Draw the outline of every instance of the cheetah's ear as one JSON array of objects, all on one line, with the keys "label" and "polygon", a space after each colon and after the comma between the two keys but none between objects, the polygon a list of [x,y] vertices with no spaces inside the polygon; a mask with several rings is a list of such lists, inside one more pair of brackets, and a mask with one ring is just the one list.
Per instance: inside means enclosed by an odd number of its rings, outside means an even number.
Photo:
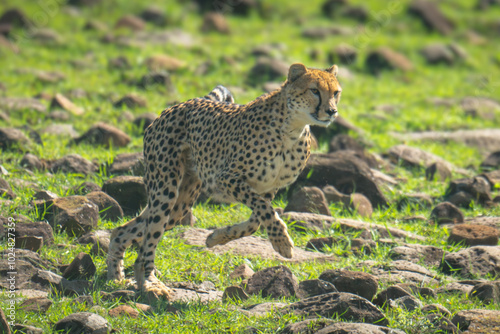
[{"label": "cheetah's ear", "polygon": [[331,73],[336,77],[337,77],[338,71],[338,66],[336,65],[332,65],[332,66],[324,71]]},{"label": "cheetah's ear", "polygon": [[307,72],[307,69],[303,64],[299,63],[295,63],[290,66],[288,74],[288,80],[289,82],[293,82],[294,81]]}]

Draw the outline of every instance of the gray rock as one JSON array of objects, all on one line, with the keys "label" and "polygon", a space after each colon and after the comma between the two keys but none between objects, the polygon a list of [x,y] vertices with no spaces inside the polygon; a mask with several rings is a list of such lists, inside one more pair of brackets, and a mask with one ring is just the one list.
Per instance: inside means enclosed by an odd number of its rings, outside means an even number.
[{"label": "gray rock", "polygon": [[23,301],[19,306],[19,308],[23,310],[25,312],[32,312],[45,313],[50,307],[53,303],[51,300],[45,297],[40,297],[42,298],[30,298]]},{"label": "gray rock", "polygon": [[142,177],[132,176],[117,176],[104,182],[102,190],[116,200],[123,210],[124,214],[129,215],[133,215],[135,214],[147,205],[147,191]]},{"label": "gray rock", "polygon": [[359,321],[363,321],[369,323],[375,323],[387,326],[388,322],[383,313],[374,305],[366,299],[350,293],[340,292],[324,294],[318,296],[307,298],[289,305],[284,309],[294,313],[299,316],[309,316],[330,318],[336,316],[344,320]]},{"label": "gray rock", "polygon": [[101,219],[105,220],[109,220],[113,222],[117,221],[123,217],[124,213],[117,201],[107,194],[101,191],[95,191],[89,193],[85,196],[91,201],[98,206],[99,212]]},{"label": "gray rock", "polygon": [[389,306],[390,302],[399,299],[399,298],[411,296],[411,294],[400,286],[395,285],[387,288],[381,291],[375,298],[373,302],[374,304],[382,307],[383,306]]},{"label": "gray rock", "polygon": [[82,279],[84,280],[93,278],[96,272],[96,268],[91,257],[87,254],[81,251],[73,260],[67,268],[63,271],[63,277],[67,279]]},{"label": "gray rock", "polygon": [[332,283],[325,281],[321,279],[311,279],[313,280],[300,281],[297,296],[301,299],[312,297],[323,294],[334,292],[339,292]]},{"label": "gray rock", "polygon": [[440,264],[444,254],[444,251],[440,248],[433,246],[424,245],[416,244],[406,244],[404,245],[395,247],[391,249],[389,254],[392,259],[397,260],[404,260],[415,263],[419,263],[421,261],[429,265],[438,265]]},{"label": "gray rock", "polygon": [[462,334],[462,330],[458,329],[456,325],[452,323],[453,322],[444,316],[439,314],[430,314],[425,317],[430,321],[430,322],[434,330],[438,333]]},{"label": "gray rock", "polygon": [[17,333],[22,334],[20,333],[27,334],[43,334],[43,329],[32,326],[25,325],[21,324],[15,324],[12,329],[15,332],[13,333]]},{"label": "gray rock", "polygon": [[331,215],[324,193],[319,188],[315,187],[303,187],[299,189],[294,191],[289,198],[288,203],[284,210],[285,212],[289,211],[302,212],[317,213],[325,215]]},{"label": "gray rock", "polygon": [[448,202],[442,202],[435,206],[431,212],[430,217],[431,220],[440,225],[443,224],[459,224],[464,222],[464,215],[460,209],[452,203]]},{"label": "gray rock", "polygon": [[496,333],[500,325],[500,310],[495,310],[472,309],[470,310],[463,310],[456,313],[452,320],[453,324],[454,324],[462,330],[470,329],[478,332],[479,333]]},{"label": "gray rock", "polygon": [[29,146],[31,142],[29,138],[21,131],[17,129],[11,128],[0,128],[0,149],[5,151],[12,150],[22,150]]},{"label": "gray rock", "polygon": [[120,154],[114,157],[113,163],[109,167],[108,172],[113,175],[119,175],[132,173],[137,176],[141,176],[145,173],[137,174],[136,171],[138,170],[137,167],[140,163],[142,165],[144,161],[144,157],[142,152],[138,152],[134,153],[126,153]]},{"label": "gray rock", "polygon": [[500,304],[500,281],[494,281],[490,282],[487,282],[476,284],[471,291],[468,298],[477,298],[486,304]]},{"label": "gray rock", "polygon": [[421,311],[424,313],[435,313],[440,314],[446,317],[450,317],[451,316],[451,312],[446,308],[440,304],[429,304],[422,307]]},{"label": "gray rock", "polygon": [[354,334],[404,334],[405,332],[401,330],[370,324],[362,323],[350,323],[340,322],[335,324],[330,325],[314,333],[315,334],[347,334],[345,333]]},{"label": "gray rock", "polygon": [[81,136],[75,139],[74,142],[75,144],[86,143],[92,145],[101,145],[105,147],[125,147],[130,143],[131,139],[126,133],[119,129],[111,125],[104,123],[100,122],[95,124]]},{"label": "gray rock", "polygon": [[467,246],[478,246],[482,245],[489,246],[494,246],[498,245],[500,231],[497,228],[485,225],[464,224],[460,224],[455,226],[451,229],[448,241],[449,244],[461,244]]},{"label": "gray rock", "polygon": [[57,322],[54,326],[54,331],[63,331],[70,334],[84,333],[87,334],[108,334],[111,330],[111,325],[102,317],[96,314],[91,313],[87,312],[81,312],[72,314],[64,318]]},{"label": "gray rock", "polygon": [[298,281],[291,271],[286,267],[281,265],[281,266],[272,267],[264,269],[255,273],[248,281],[246,289],[251,294],[255,294],[262,293],[262,297],[267,297],[278,298],[294,296],[297,294],[298,288]]},{"label": "gray rock", "polygon": [[449,253],[445,256],[443,264],[440,268],[444,273],[451,274],[459,274],[466,277],[470,277],[476,275],[484,276],[489,275],[496,276],[500,274],[500,246],[475,246],[452,253]]},{"label": "gray rock", "polygon": [[378,279],[374,276],[368,273],[343,270],[325,270],[319,277],[320,280],[326,281],[332,283],[339,292],[347,292],[355,294],[367,299],[370,300],[375,296],[378,288]]},{"label": "gray rock", "polygon": [[390,302],[390,306],[394,308],[395,307],[401,308],[407,311],[411,312],[417,309],[420,309],[423,305],[421,301],[416,298],[412,296],[404,296],[399,298],[398,298]]},{"label": "gray rock", "polygon": [[443,14],[436,3],[426,0],[415,0],[408,6],[408,12],[413,15],[419,18],[429,30],[434,30],[444,35],[450,34],[454,29],[454,23]]},{"label": "gray rock", "polygon": [[412,70],[414,66],[410,60],[406,56],[387,47],[380,47],[380,48],[373,50],[369,52],[365,61],[365,66],[368,72],[376,75],[385,70],[393,70],[408,71]]},{"label": "gray rock", "polygon": [[[477,177],[463,179],[453,180],[450,183],[445,195],[445,200],[450,202],[458,206],[469,208],[472,200],[481,205],[486,205],[490,203],[492,199],[490,188],[490,185],[487,179],[481,176],[475,176]],[[470,196],[464,196],[469,200],[457,200],[463,197],[456,197],[456,195],[463,192],[467,193]]]},{"label": "gray rock", "polygon": [[309,319],[294,323],[286,326],[283,330],[278,333],[281,334],[313,334],[317,333],[317,331],[335,323],[335,320],[329,319]]},{"label": "gray rock", "polygon": [[224,291],[222,298],[222,302],[224,303],[230,301],[228,300],[239,301],[243,301],[248,299],[249,297],[248,295],[241,287],[237,286],[228,286]]},{"label": "gray rock", "polygon": [[52,173],[56,173],[60,172],[62,173],[81,174],[88,175],[93,173],[97,171],[97,167],[91,162],[77,154],[69,154],[51,163],[50,170]]}]

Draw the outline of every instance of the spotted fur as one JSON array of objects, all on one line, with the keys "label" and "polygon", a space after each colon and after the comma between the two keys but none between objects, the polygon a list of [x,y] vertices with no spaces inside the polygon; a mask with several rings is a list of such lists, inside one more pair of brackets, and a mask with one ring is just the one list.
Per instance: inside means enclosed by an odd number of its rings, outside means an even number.
[{"label": "spotted fur", "polygon": [[144,291],[169,298],[169,289],[154,276],[155,250],[165,231],[172,229],[189,211],[201,190],[221,200],[228,202],[241,202],[253,211],[248,221],[215,230],[205,241],[208,247],[227,243],[232,240],[253,234],[260,225],[264,226],[274,249],[284,257],[291,258],[293,254],[293,242],[287,232],[287,227],[270,204],[277,190],[292,183],[303,169],[310,154],[311,139],[309,124],[327,126],[336,118],[341,89],[336,77],[337,65],[325,70],[311,69],[301,64],[294,64],[289,68],[288,78],[281,88],[244,105],[233,104],[232,96],[223,86],[217,86],[215,94],[209,93],[209,97],[193,99],[165,110],[146,130],[144,138],[144,152],[146,172],[144,178],[148,194],[148,205],[139,216],[113,231],[107,261],[109,279],[124,279],[123,256],[125,249],[135,242],[141,245],[135,265],[135,275],[138,286]]}]

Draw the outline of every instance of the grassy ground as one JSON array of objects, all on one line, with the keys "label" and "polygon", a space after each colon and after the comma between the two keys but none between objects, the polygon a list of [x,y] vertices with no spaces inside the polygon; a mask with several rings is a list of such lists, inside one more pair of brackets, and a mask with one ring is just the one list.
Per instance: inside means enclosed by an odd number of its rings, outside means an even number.
[{"label": "grassy ground", "polygon": [[[250,50],[261,44],[280,43],[287,47],[282,56],[289,63],[299,61],[311,66],[328,67],[327,52],[340,43],[352,44],[359,50],[358,61],[348,66],[355,78],[342,81],[343,93],[339,110],[343,117],[364,130],[364,138],[373,145],[370,151],[380,153],[400,142],[388,136],[388,132],[493,128],[500,126],[500,116],[489,120],[467,116],[458,105],[450,108],[436,107],[427,100],[432,97],[459,98],[467,96],[498,97],[500,68],[491,60],[500,54],[500,45],[487,27],[500,15],[500,6],[479,14],[470,9],[475,5],[467,0],[441,2],[443,11],[457,23],[457,29],[450,37],[428,32],[421,23],[405,14],[409,1],[350,1],[368,7],[370,14],[366,30],[360,29],[360,24],[347,18],[329,19],[320,14],[321,1],[264,1],[266,17],[253,13],[247,18],[227,16],[232,34],[199,33],[202,17],[191,6],[180,2],[153,2],[165,12],[173,25],[193,35],[196,39],[195,46],[147,45],[141,48],[102,43],[100,39],[106,33],[82,30],[86,21],[93,18],[111,26],[124,14],[138,14],[147,5],[140,1],[112,0],[91,8],[81,8],[76,16],[58,1],[22,1],[5,0],[0,3],[0,12],[17,5],[31,18],[40,20],[39,27],[54,29],[61,37],[61,43],[47,45],[33,40],[20,29],[14,31],[21,52],[0,51],[0,81],[7,89],[1,94],[11,97],[31,97],[43,92],[50,94],[81,88],[89,95],[72,101],[86,110],[82,116],[70,116],[69,122],[82,134],[93,123],[103,121],[117,126],[132,136],[132,143],[125,148],[98,148],[86,145],[68,146],[69,138],[42,135],[44,146],[33,146],[31,152],[43,159],[54,159],[70,153],[77,153],[90,160],[110,163],[118,153],[135,152],[142,150],[142,137],[131,123],[123,120],[124,113],[159,112],[169,104],[205,94],[218,84],[239,88],[235,94],[238,103],[244,103],[263,93],[262,87],[248,85],[247,74],[255,62]],[[99,290],[93,294],[94,302],[102,307],[100,311],[120,333],[240,333],[251,325],[261,333],[273,333],[300,318],[273,312],[262,318],[248,317],[234,308],[271,300],[256,296],[240,304],[175,304],[182,312],[175,314],[166,312],[168,304],[160,304],[154,313],[141,315],[138,319],[110,318],[106,311],[116,306],[113,302],[100,301]],[[220,290],[238,282],[228,278],[228,273],[239,264],[246,263],[255,271],[281,263],[277,261],[229,255],[216,255],[185,244],[177,238],[182,227],[166,234],[158,250],[156,263],[164,281],[212,281]],[[61,196],[72,195],[70,188],[86,180],[100,184],[109,177],[102,171],[86,178],[80,175],[28,173],[19,167],[21,153],[5,151],[0,157],[0,164],[10,172],[7,180],[22,179],[36,182],[40,187]],[[410,206],[400,211],[393,206],[384,210],[376,210],[370,221],[395,226],[428,237],[425,243],[449,250],[457,250],[446,244],[448,230],[425,222],[407,223],[401,219],[411,214],[429,215],[429,211]],[[137,79],[148,72],[143,60],[154,54],[166,54],[185,61],[185,67],[171,74],[176,91],[156,89],[143,90],[126,83],[130,79]],[[389,248],[379,245],[371,255],[357,256],[350,253],[348,246],[332,247],[331,253],[338,255],[338,263],[286,264],[300,280],[315,278],[326,269],[347,267],[368,259],[383,263],[388,261]],[[365,73],[364,60],[370,49],[386,45],[405,54],[416,66],[410,73],[391,72],[375,77]],[[410,171],[397,167],[392,173],[408,181],[383,191],[392,204],[403,194],[422,192],[438,197],[443,195],[446,183],[427,182],[422,171]],[[244,205],[210,206],[203,204],[193,208],[199,227],[221,226],[245,219],[251,213]],[[419,54],[418,49],[433,42],[458,43],[470,54],[467,60],[454,66],[428,66]],[[460,144],[447,144],[411,142],[416,146],[438,155],[461,167],[478,167],[483,158],[477,150]],[[49,332],[53,323],[74,312],[86,310],[85,306],[74,306],[68,298],[55,296],[53,305],[46,314],[17,312],[17,322],[32,324]],[[40,256],[67,265],[79,251],[89,252],[89,247],[77,245],[65,235],[56,235],[56,245],[69,245],[63,248],[55,246],[45,247]],[[412,333],[423,333],[427,329],[420,311],[409,313],[395,309],[386,312],[391,326]],[[312,40],[301,37],[303,27],[326,26],[331,24],[348,26],[358,29],[352,36],[331,36],[323,40]],[[10,122],[0,121],[0,127],[16,127],[28,124],[37,131],[54,122],[37,112],[26,111],[10,113]],[[440,303],[455,313],[462,309],[479,308],[498,309],[498,305],[485,306],[458,296],[441,295],[436,299],[421,298],[424,303]],[[2,216],[19,213],[35,219],[33,211],[18,208],[28,205],[34,191],[26,187],[13,187],[17,196],[14,205],[3,209]],[[149,106],[128,111],[115,108],[111,104],[119,97],[132,91],[146,98]],[[22,69],[32,69],[63,72],[67,79],[53,84],[43,83]],[[105,258],[93,257],[98,269],[95,279],[100,290],[111,291],[117,287],[105,284]],[[339,235],[339,231],[331,230],[315,234],[291,233],[296,245],[302,248],[312,236]],[[500,208],[489,209],[475,206],[465,211],[466,216],[500,216]],[[108,69],[108,59],[124,55],[133,66],[126,70]],[[382,104],[398,105],[397,111],[383,118],[373,118],[373,107]],[[474,29],[490,40],[484,45],[471,44],[465,36],[468,29]],[[207,60],[213,63],[213,70],[202,76],[194,74],[196,68]],[[332,204],[331,209],[334,216],[362,219]],[[126,217],[120,222],[99,221],[99,228],[115,228],[131,217]],[[127,252],[126,263],[132,265],[136,253]],[[285,199],[276,199],[275,206],[286,206]],[[83,68],[74,66],[75,59],[86,64]],[[158,29],[148,24],[145,30],[153,32]],[[113,31],[109,32],[128,35],[127,31]],[[314,59],[310,56],[314,50],[319,56]],[[439,276],[446,282],[447,276]]]}]

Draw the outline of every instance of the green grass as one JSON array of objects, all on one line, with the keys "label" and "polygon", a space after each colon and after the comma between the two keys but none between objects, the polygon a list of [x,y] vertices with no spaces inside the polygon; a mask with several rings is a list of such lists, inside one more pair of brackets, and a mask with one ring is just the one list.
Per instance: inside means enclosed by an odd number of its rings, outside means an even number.
[{"label": "green grass", "polygon": [[[17,5],[32,19],[48,17],[39,27],[54,29],[61,37],[62,43],[45,45],[28,37],[17,41],[21,52],[13,53],[0,48],[0,81],[7,89],[0,94],[11,97],[33,97],[40,93],[68,93],[74,89],[84,89],[87,98],[73,98],[72,102],[86,110],[82,116],[70,115],[69,122],[81,134],[99,120],[114,125],[131,135],[133,141],[125,148],[105,148],[86,145],[69,146],[70,138],[42,135],[44,145],[32,145],[29,151],[43,159],[55,159],[72,152],[101,163],[111,163],[117,154],[140,151],[143,147],[140,132],[124,118],[128,112],[135,116],[145,112],[159,112],[172,103],[203,95],[219,84],[237,88],[236,102],[245,103],[264,93],[261,85],[252,86],[248,82],[248,72],[255,62],[250,50],[261,44],[281,43],[286,47],[280,55],[287,63],[300,62],[316,67],[329,67],[327,53],[341,42],[358,48],[358,59],[347,67],[355,78],[342,80],[343,92],[339,110],[341,115],[364,131],[363,139],[371,144],[370,152],[383,153],[398,142],[388,132],[443,131],[500,127],[500,116],[489,120],[467,116],[459,107],[435,107],[428,99],[436,97],[461,99],[466,96],[498,97],[500,69],[492,60],[500,51],[500,47],[489,27],[500,15],[499,6],[484,12],[474,12],[470,1],[442,1],[439,7],[456,22],[457,29],[450,37],[428,32],[420,22],[406,15],[407,0],[394,3],[354,0],[350,3],[366,6],[370,13],[367,30],[360,29],[359,24],[347,18],[326,19],[320,12],[322,0],[312,0],[305,5],[299,1],[264,1],[265,17],[254,13],[245,18],[227,15],[232,34],[199,33],[202,18],[190,5],[177,2],[111,0],[95,7],[79,9],[80,15],[72,16],[65,7],[56,6],[46,15],[45,2],[7,0],[0,4],[0,12]],[[105,257],[94,256],[97,271],[93,299],[98,308],[91,311],[101,314],[121,333],[240,333],[253,326],[261,333],[274,333],[288,324],[301,320],[298,316],[272,312],[261,318],[245,315],[234,308],[273,300],[255,296],[242,303],[174,304],[180,313],[170,313],[168,303],[159,303],[151,314],[142,314],[136,319],[109,317],[107,312],[118,303],[101,300],[100,291],[111,291],[119,287],[105,282]],[[166,233],[158,250],[156,263],[164,281],[212,281],[219,290],[241,282],[229,279],[229,274],[238,264],[247,263],[254,271],[281,264],[280,261],[223,254],[219,255],[185,244],[179,237],[183,227]],[[173,24],[166,29],[178,27],[195,37],[195,46],[185,47],[168,44],[133,47],[99,42],[106,33],[82,30],[88,19],[104,21],[112,34],[131,35],[126,30],[114,31],[111,26],[124,14],[137,13],[152,3],[160,6]],[[18,166],[23,153],[5,150],[0,157],[0,164],[10,172],[7,178],[18,196],[11,205],[1,207],[3,217],[19,212],[34,220],[37,215],[28,207],[35,192],[30,186],[17,185],[19,179],[31,182],[60,196],[74,195],[71,188],[86,180],[101,184],[110,177],[104,169],[91,176],[60,174],[49,175],[45,172],[28,173]],[[337,217],[357,219],[396,227],[427,237],[425,243],[450,251],[461,249],[447,245],[448,229],[425,222],[405,222],[402,218],[412,215],[429,216],[429,210],[410,205],[398,211],[395,205],[375,211],[369,220],[336,205],[330,205],[331,213]],[[389,247],[379,244],[370,255],[355,255],[348,245],[357,233],[345,233],[346,241],[327,250],[338,259],[329,263],[286,263],[299,280],[316,278],[326,269],[351,267],[367,259],[381,264],[389,263]],[[171,73],[176,90],[142,89],[128,83],[147,73],[145,58],[156,54],[166,54],[184,61],[186,67]],[[424,172],[397,167],[389,172],[404,181],[382,190],[392,204],[406,194],[423,192],[441,200],[447,186],[446,182],[426,182]],[[406,55],[416,67],[410,72],[386,72],[376,77],[367,74],[363,63],[369,51],[380,46],[388,46]],[[484,156],[476,149],[459,143],[415,142],[407,143],[438,155],[462,168],[473,166],[475,174]],[[246,219],[251,211],[242,205],[214,206],[199,204],[193,209],[200,228],[218,227]],[[72,305],[72,298],[52,296],[54,303],[46,314],[17,312],[17,322],[34,325],[49,332],[56,321],[76,311],[88,311],[89,307]],[[418,52],[422,47],[435,42],[457,43],[468,52],[468,59],[453,66],[428,66]],[[41,257],[59,264],[68,264],[80,251],[89,252],[90,246],[79,245],[65,234],[55,234],[55,245],[42,248]],[[420,311],[409,313],[399,309],[385,310],[391,327],[402,329],[409,333],[432,333]],[[38,131],[53,123],[46,115],[27,110],[9,113],[10,122],[0,121],[0,127],[18,127],[26,124]],[[420,298],[424,304],[441,303],[454,314],[463,309],[481,308],[498,309],[498,305],[485,305],[458,295],[440,295],[436,298]],[[300,34],[305,27],[343,25],[352,27],[356,34],[349,36],[330,36],[322,40],[305,39]],[[131,110],[113,108],[113,102],[127,93],[136,93],[147,100],[147,107]],[[291,235],[297,247],[303,248],[311,237],[338,236],[342,232],[333,228],[320,232],[300,233],[292,230]],[[31,70],[59,71],[66,76],[65,80],[49,85],[36,79]],[[467,216],[500,216],[500,207],[488,208],[474,205],[464,211]],[[132,65],[129,70],[108,69],[108,59],[124,55]],[[465,36],[470,28],[490,39],[485,45],[472,45]],[[131,218],[126,216],[121,222],[99,221],[99,228],[113,229]],[[194,71],[207,60],[213,65],[207,75],[196,75]],[[398,106],[393,113],[373,112],[374,107],[383,104]],[[128,250],[125,259],[129,275],[137,253]],[[273,204],[284,208],[286,200],[278,197]],[[444,284],[453,278],[438,273]],[[152,33],[159,29],[148,23],[146,30]],[[322,141],[319,150],[325,152],[329,143]],[[74,65],[76,60],[88,64],[82,68]],[[13,36],[26,36],[20,28]],[[317,58],[310,57],[313,50],[318,54]],[[359,268],[370,273],[370,267]],[[385,16],[390,8],[393,14]],[[388,286],[381,284],[379,291]]]}]

